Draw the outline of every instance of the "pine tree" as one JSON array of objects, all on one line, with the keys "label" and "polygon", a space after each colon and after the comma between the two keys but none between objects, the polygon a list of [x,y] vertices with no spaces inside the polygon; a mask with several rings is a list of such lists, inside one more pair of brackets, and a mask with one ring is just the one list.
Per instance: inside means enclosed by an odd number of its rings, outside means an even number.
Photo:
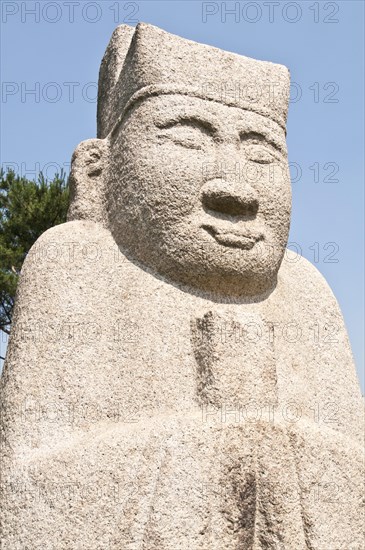
[{"label": "pine tree", "polygon": [[69,201],[69,193],[68,184],[64,173],[56,174],[52,181],[45,179],[41,173],[37,181],[32,181],[16,175],[12,170],[5,172],[0,169],[0,330],[9,335],[19,274],[24,260],[31,247],[43,232],[54,226],[65,222]]}]

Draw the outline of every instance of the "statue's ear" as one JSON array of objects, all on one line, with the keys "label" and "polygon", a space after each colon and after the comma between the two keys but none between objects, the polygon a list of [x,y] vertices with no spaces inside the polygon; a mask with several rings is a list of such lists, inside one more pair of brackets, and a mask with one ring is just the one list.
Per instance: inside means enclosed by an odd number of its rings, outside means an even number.
[{"label": "statue's ear", "polygon": [[84,219],[97,222],[103,225],[107,224],[105,204],[105,184],[104,179],[108,162],[109,150],[108,141],[100,139],[90,139],[80,143],[75,150],[72,157],[70,179],[69,177],[70,189],[70,205],[67,217],[68,221]]}]

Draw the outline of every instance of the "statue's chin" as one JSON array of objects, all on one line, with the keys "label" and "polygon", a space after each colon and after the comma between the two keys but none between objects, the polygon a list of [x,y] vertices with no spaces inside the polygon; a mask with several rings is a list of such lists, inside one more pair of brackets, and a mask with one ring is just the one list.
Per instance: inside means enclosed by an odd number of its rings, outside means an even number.
[{"label": "statue's chin", "polygon": [[[122,252],[132,261],[151,272],[154,276],[162,278],[168,283],[185,287],[185,290],[201,294],[212,294],[224,297],[249,298],[267,294],[275,288],[278,272],[282,257],[277,253],[268,257],[263,254],[261,248],[255,243],[248,239],[237,242],[237,235],[224,235],[225,243],[214,242],[208,246],[201,246],[201,242],[198,238],[193,239],[187,234],[175,231],[167,235],[149,235],[148,240],[142,233],[139,240],[135,240],[136,235],[126,228],[124,232],[119,229],[112,233]],[[157,242],[162,244],[156,246]]]},{"label": "statue's chin", "polygon": [[257,257],[250,257],[247,261],[242,256],[238,259],[231,257],[224,259],[224,255],[207,257],[205,261],[197,261],[197,257],[180,257],[180,261],[174,261],[176,258],[170,258],[171,262],[162,263],[157,267],[156,271],[176,283],[184,285],[201,292],[210,293],[224,297],[248,298],[268,294],[275,288],[281,258],[275,258],[276,261],[266,262]]},{"label": "statue's chin", "polygon": [[241,269],[230,268],[227,266],[212,267],[212,265],[173,265],[161,264],[158,266],[148,266],[157,276],[161,276],[169,283],[184,287],[188,290],[201,294],[213,294],[220,297],[245,298],[253,298],[268,294],[275,288],[277,280],[277,269],[261,270],[254,272]]},{"label": "statue's chin", "polygon": [[271,292],[275,288],[277,279],[276,275],[264,277],[235,275],[229,274],[212,277],[186,277],[182,282],[201,292],[211,293],[222,297],[245,298],[252,298],[261,296]]}]

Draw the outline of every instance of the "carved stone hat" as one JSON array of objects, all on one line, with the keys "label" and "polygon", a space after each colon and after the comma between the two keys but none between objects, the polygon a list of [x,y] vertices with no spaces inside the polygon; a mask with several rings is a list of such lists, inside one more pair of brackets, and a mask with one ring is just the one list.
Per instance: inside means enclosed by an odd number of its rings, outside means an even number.
[{"label": "carved stone hat", "polygon": [[137,101],[147,96],[172,93],[192,96],[217,102],[255,112],[273,120],[285,130],[288,109],[290,80],[289,71],[285,66],[264,61],[260,61],[176,36],[150,24],[140,23],[134,28],[123,24],[114,31],[100,66],[98,93],[97,133],[99,138],[105,138],[123,117],[127,110]]}]

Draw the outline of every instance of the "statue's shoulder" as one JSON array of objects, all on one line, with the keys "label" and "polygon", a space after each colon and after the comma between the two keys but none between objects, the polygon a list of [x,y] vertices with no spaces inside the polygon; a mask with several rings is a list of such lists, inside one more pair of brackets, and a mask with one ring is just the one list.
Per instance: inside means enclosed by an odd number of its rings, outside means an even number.
[{"label": "statue's shoulder", "polygon": [[44,248],[42,257],[46,258],[51,255],[46,253],[46,249],[52,248],[59,251],[58,259],[62,258],[61,252],[68,248],[67,243],[73,244],[76,249],[78,244],[83,245],[93,242],[101,243],[105,241],[114,241],[110,232],[100,224],[89,220],[75,220],[54,226],[46,231],[39,237],[30,250],[25,263],[30,261],[28,259],[34,257],[35,252],[39,258],[40,247]]},{"label": "statue's shoulder", "polygon": [[100,224],[85,220],[76,220],[57,225],[47,230],[39,237],[30,250],[23,264],[22,276],[26,276],[31,273],[35,277],[38,273],[41,277],[44,270],[52,272],[67,273],[71,271],[78,271],[82,266],[86,266],[90,269],[97,269],[99,265],[108,260],[107,256],[112,254],[116,246],[111,233]]},{"label": "statue's shoulder", "polygon": [[40,236],[28,253],[22,268],[17,293],[17,303],[34,304],[34,307],[41,308],[41,304],[49,304],[49,299],[58,302],[71,301],[73,297],[83,294],[83,299],[89,301],[95,293],[105,292],[118,266],[118,249],[109,231],[100,224],[88,221],[79,220],[58,225],[48,230]]},{"label": "statue's shoulder", "polygon": [[303,307],[307,312],[309,310],[318,311],[318,308],[327,310],[329,308],[340,313],[338,303],[334,294],[328,282],[318,269],[308,260],[302,256],[295,254],[291,251],[287,250],[279,272],[278,278],[280,287],[285,294],[286,300],[297,304],[299,308]]}]

